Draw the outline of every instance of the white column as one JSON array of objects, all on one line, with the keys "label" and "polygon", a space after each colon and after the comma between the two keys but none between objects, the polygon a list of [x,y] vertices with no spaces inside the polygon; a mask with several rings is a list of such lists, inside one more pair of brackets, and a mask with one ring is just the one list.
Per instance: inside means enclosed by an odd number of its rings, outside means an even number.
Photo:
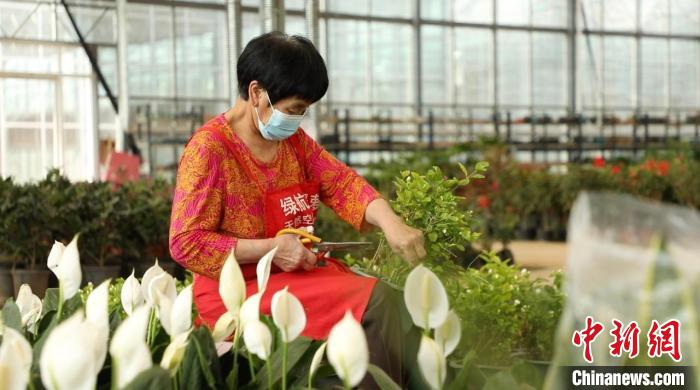
[{"label": "white column", "polygon": [[242,50],[242,21],[241,0],[227,0],[226,6],[227,16],[227,43],[226,50],[227,66],[229,89],[229,105],[233,106],[238,96],[237,79],[237,60]]},{"label": "white column", "polygon": [[127,64],[127,36],[126,29],[127,25],[126,14],[126,0],[116,0],[116,7],[118,31],[117,44],[118,70],[117,68],[118,78],[118,124],[115,130],[115,150],[120,152],[124,150],[124,135],[128,129],[129,119],[128,83]]}]

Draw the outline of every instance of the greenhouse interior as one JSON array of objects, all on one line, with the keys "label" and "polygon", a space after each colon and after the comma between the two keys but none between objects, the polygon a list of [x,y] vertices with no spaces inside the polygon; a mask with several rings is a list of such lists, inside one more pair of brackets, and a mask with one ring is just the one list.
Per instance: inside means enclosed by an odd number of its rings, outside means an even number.
[{"label": "greenhouse interior", "polygon": [[700,0],[73,0],[0,0],[0,389],[482,389],[657,388],[700,389],[700,43]]}]

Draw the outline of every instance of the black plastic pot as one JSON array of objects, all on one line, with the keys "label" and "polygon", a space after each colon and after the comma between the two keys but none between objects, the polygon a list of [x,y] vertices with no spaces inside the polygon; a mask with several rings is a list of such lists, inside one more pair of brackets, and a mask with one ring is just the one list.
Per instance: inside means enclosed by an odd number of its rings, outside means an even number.
[{"label": "black plastic pot", "polygon": [[110,278],[112,279],[116,278],[120,276],[120,272],[121,266],[117,265],[106,265],[102,266],[96,265],[83,265],[83,286],[90,282],[94,285],[97,286],[105,280]]},{"label": "black plastic pot", "polygon": [[17,296],[20,286],[25,283],[30,286],[34,294],[43,299],[46,290],[49,284],[49,279],[51,272],[47,269],[22,269],[16,268],[11,271],[13,281],[15,297]]}]

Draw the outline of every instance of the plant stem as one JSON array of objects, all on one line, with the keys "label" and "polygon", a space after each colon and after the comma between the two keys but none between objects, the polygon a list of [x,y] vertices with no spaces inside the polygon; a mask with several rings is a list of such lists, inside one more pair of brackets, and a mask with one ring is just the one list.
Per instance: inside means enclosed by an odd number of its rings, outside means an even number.
[{"label": "plant stem", "polygon": [[250,351],[247,351],[248,360],[249,364],[249,369],[251,377],[251,380],[254,381],[256,380],[256,377],[253,365],[253,361],[252,354],[251,355]]},{"label": "plant stem", "polygon": [[286,342],[283,342],[283,347],[282,345],[283,350],[282,363],[282,390],[286,390],[287,388],[286,378],[287,376],[287,347],[288,347]]},{"label": "plant stem", "polygon": [[114,358],[112,358],[111,361],[111,384],[110,389],[113,390],[117,390],[118,388],[117,377],[118,379],[118,374],[117,370],[118,370],[117,364],[118,364]]},{"label": "plant stem", "polygon": [[238,348],[240,340],[240,334],[241,332],[240,325],[237,325],[234,335],[234,339],[232,347],[233,361],[233,372],[234,370],[236,380],[233,387],[236,389],[238,388],[239,375],[238,374]]},{"label": "plant stem", "polygon": [[64,294],[63,292],[63,288],[59,281],[59,294],[58,301],[59,299],[57,310],[56,319],[57,323],[59,322],[62,314],[63,308],[63,298]]},{"label": "plant stem", "polygon": [[148,346],[151,347],[154,342],[155,335],[154,334],[153,335],[155,326],[154,327],[155,320],[155,316],[156,316],[154,308],[151,308],[150,311],[149,315],[149,319],[147,329],[147,339],[146,341]]},{"label": "plant stem", "polygon": [[266,361],[267,372],[268,380],[268,390],[271,390],[272,388],[272,373],[270,361],[270,360],[269,356],[268,359]]}]

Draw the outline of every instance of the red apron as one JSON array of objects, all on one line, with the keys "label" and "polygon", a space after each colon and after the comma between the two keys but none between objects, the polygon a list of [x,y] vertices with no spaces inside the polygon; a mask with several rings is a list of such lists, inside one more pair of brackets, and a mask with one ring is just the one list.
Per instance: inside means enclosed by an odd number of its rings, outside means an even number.
[{"label": "red apron", "polygon": [[[261,313],[270,315],[271,299],[275,292],[288,286],[290,292],[296,296],[304,306],[307,318],[307,323],[302,335],[315,339],[325,339],[333,325],[341,320],[346,311],[350,310],[359,322],[362,318],[377,279],[357,275],[336,259],[326,258],[326,265],[307,271],[282,272],[280,268],[273,264],[267,288],[261,300]],[[310,180],[307,175],[303,148],[299,140],[299,133],[293,135],[289,140],[304,174],[304,182],[274,191],[267,191],[253,174],[247,164],[240,158],[234,144],[218,128],[205,128],[199,131],[209,131],[224,144],[250,179],[264,195],[264,208],[265,238],[274,237],[277,232],[285,228],[305,228],[314,224],[320,199],[319,182]],[[219,282],[195,273],[194,280],[194,302],[199,314],[199,321],[213,327],[218,318],[226,311],[218,292]],[[256,264],[243,264],[241,268],[246,281],[247,297],[258,291],[256,277]]]}]

